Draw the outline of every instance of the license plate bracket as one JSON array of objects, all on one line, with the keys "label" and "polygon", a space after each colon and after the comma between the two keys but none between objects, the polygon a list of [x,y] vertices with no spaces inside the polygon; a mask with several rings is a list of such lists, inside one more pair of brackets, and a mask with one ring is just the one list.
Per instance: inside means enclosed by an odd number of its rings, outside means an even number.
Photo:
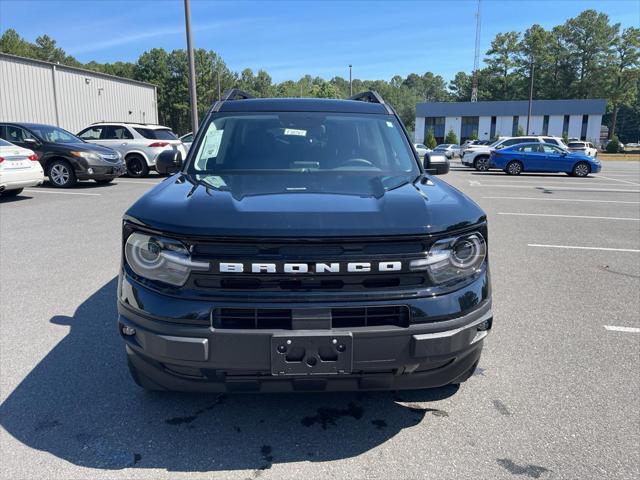
[{"label": "license plate bracket", "polygon": [[312,375],[334,375],[351,373],[353,365],[353,337],[351,333],[334,334],[330,332],[315,332],[311,334],[302,333],[290,334],[274,334],[271,338],[271,371],[273,376],[299,375],[303,376]]}]

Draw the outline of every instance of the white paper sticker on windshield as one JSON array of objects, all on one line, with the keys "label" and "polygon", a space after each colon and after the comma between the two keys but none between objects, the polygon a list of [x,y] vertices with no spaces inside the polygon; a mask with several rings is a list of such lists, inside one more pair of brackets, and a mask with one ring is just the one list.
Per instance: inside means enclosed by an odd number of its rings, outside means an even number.
[{"label": "white paper sticker on windshield", "polygon": [[218,152],[221,142],[222,138],[223,130],[219,130],[209,129],[206,134],[203,151],[201,158],[213,158],[217,157]]},{"label": "white paper sticker on windshield", "polygon": [[284,130],[284,135],[302,136],[306,136],[307,132],[306,130],[292,129],[287,128],[287,129]]},{"label": "white paper sticker on windshield", "polygon": [[386,123],[387,127],[392,128],[393,128],[393,123],[389,121],[386,121]]}]

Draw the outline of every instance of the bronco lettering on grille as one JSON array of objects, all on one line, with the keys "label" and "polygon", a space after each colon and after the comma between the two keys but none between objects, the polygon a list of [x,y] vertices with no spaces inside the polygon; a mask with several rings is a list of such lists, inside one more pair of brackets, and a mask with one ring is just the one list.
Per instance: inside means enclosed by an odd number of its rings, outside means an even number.
[{"label": "bronco lettering on grille", "polygon": [[316,274],[349,273],[388,272],[395,272],[403,270],[402,261],[383,261],[381,262],[334,262],[312,263],[253,263],[231,262],[220,262],[214,265],[214,269],[221,273],[256,273],[265,274],[273,273],[296,274]]}]

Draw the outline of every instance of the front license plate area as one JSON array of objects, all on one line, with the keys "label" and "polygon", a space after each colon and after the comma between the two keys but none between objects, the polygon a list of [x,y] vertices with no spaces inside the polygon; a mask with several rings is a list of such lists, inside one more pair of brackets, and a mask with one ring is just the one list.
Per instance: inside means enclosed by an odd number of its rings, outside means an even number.
[{"label": "front license plate area", "polygon": [[353,338],[351,334],[335,334],[328,333],[300,334],[274,334],[271,338],[271,367],[272,375],[278,376],[285,375],[319,375],[351,373],[353,361]]}]

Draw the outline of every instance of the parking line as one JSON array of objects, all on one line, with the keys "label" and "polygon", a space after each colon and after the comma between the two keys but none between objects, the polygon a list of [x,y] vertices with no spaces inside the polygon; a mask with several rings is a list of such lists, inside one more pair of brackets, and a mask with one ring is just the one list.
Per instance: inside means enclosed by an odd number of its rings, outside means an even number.
[{"label": "parking line", "polygon": [[101,196],[101,194],[97,193],[70,192],[60,191],[56,191],[41,189],[25,189],[24,192],[35,193],[60,194],[65,195],[71,195],[94,196]]},{"label": "parking line", "polygon": [[481,199],[497,199],[518,200],[522,200],[549,201],[572,202],[604,203],[623,204],[640,204],[640,201],[629,201],[607,200],[581,199],[565,199],[555,198],[521,197],[499,196],[485,196]]},{"label": "parking line", "polygon": [[599,178],[602,178],[624,183],[633,185],[640,186],[640,183],[636,182],[632,182],[627,180],[625,180],[599,175]]},{"label": "parking line", "polygon": [[597,247],[575,246],[557,245],[535,244],[527,244],[528,246],[533,247],[551,248],[566,249],[592,250],[607,251],[627,252],[634,253],[640,253],[640,249],[625,249],[619,248]]},{"label": "parking line", "polygon": [[488,187],[511,188],[540,189],[559,191],[581,191],[604,192],[634,193],[640,193],[640,190],[605,189],[601,188],[590,188],[580,187],[576,188],[572,187],[565,187],[545,186],[544,182],[536,185],[524,185],[502,184],[484,184],[478,183],[471,186]]},{"label": "parking line", "polygon": [[127,183],[136,184],[153,185],[156,185],[161,182],[145,181],[125,180],[120,180],[116,181],[117,184],[121,183],[123,184]]},{"label": "parking line", "polygon": [[606,325],[603,327],[607,330],[611,331],[615,331],[629,333],[640,333],[640,328],[632,327],[614,326]]},{"label": "parking line", "polygon": [[507,212],[498,212],[498,215],[524,216],[545,217],[577,218],[580,219],[596,219],[613,220],[636,221],[640,221],[640,218],[622,217],[589,216],[570,215],[556,214],[549,214],[529,213]]}]

